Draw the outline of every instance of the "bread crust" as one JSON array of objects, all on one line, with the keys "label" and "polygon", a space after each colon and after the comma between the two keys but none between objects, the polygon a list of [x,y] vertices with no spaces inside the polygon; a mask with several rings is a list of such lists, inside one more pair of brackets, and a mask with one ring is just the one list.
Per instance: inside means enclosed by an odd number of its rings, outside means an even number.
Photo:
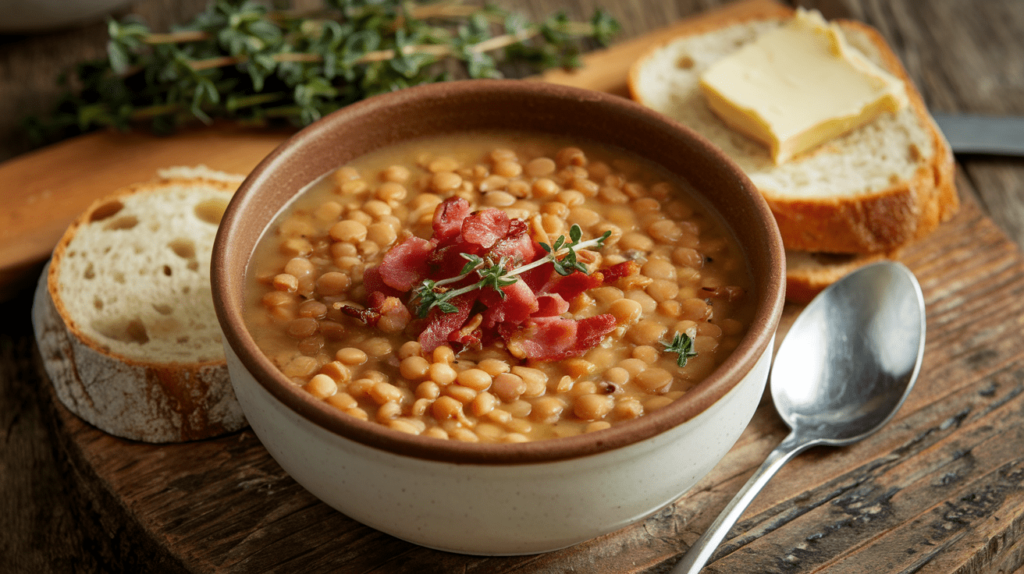
[{"label": "bread crust", "polygon": [[708,14],[700,19],[698,24],[688,28],[684,34],[657,44],[648,49],[630,68],[628,72],[627,83],[630,98],[639,103],[647,105],[643,100],[642,94],[639,88],[640,82],[639,75],[644,61],[650,58],[660,49],[682,37],[701,35],[715,30],[752,21],[769,20],[777,20],[794,17],[794,10],[773,1],[750,5],[756,9],[746,10],[738,14],[730,10],[728,5]]},{"label": "bread crust", "polygon": [[154,443],[177,442],[209,438],[244,428],[248,424],[234,395],[224,359],[183,363],[165,363],[141,361],[112,352],[84,333],[65,307],[60,295],[59,280],[61,263],[75,234],[90,221],[97,209],[125,196],[159,190],[164,187],[200,185],[230,194],[237,187],[237,183],[207,179],[169,179],[129,186],[94,202],[66,230],[37,286],[32,313],[34,329],[46,371],[62,404],[84,420],[106,432],[124,438]]},{"label": "bread crust", "polygon": [[[949,219],[960,207],[954,184],[954,162],[950,147],[930,116],[920,95],[914,87],[905,69],[878,32],[863,23],[840,19],[840,27],[863,34],[877,49],[884,67],[904,82],[914,115],[928,133],[933,152],[915,171],[912,177],[879,191],[850,197],[798,198],[786,195],[784,190],[760,189],[774,214],[787,249],[816,252],[869,254],[889,252],[934,230],[940,223]],[[648,60],[659,50],[677,38],[650,50],[631,67],[629,78],[630,96],[641,104],[645,103],[640,86],[640,71]],[[719,28],[762,20],[792,17],[794,11],[781,6],[778,15],[755,14],[722,22]],[[705,33],[711,30],[698,30],[688,36]]]},{"label": "bread crust", "polygon": [[797,252],[786,251],[787,269],[787,286],[786,297],[787,301],[800,304],[807,303],[828,286],[848,274],[865,265],[888,258],[895,258],[898,253],[854,254],[832,254]]}]

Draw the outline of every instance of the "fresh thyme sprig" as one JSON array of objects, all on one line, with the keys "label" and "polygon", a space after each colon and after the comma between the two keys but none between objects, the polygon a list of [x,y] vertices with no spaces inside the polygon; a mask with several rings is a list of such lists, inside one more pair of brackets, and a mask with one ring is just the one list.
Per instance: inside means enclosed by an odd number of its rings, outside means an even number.
[{"label": "fresh thyme sprig", "polygon": [[[490,6],[468,6],[455,2],[415,2],[400,0],[323,0],[323,8],[305,13],[267,8],[270,3],[247,0],[210,0],[207,9],[190,23],[165,33],[155,33],[138,20],[109,21],[108,58],[80,63],[72,75],[61,80],[69,90],[49,117],[27,119],[26,126],[38,144],[108,126],[124,129],[144,122],[157,132],[169,132],[183,123],[221,118],[248,125],[263,125],[283,120],[295,125],[307,124],[347,104],[372,95],[464,75],[475,79],[500,77],[499,64],[523,62],[537,69],[577,66],[585,41],[607,42],[620,28],[606,12],[597,11],[588,22],[573,22],[560,13],[534,24],[522,16]],[[462,73],[441,65],[445,62],[460,62]]]},{"label": "fresh thyme sprig", "polygon": [[693,347],[693,339],[685,333],[680,333],[676,332],[671,343],[661,343],[665,347],[664,352],[678,353],[677,364],[680,368],[685,367],[689,359],[697,356],[697,353]]},{"label": "fresh thyme sprig", "polygon": [[[565,239],[564,235],[557,238],[553,247],[543,242],[540,243],[541,247],[550,254],[558,251],[564,246],[568,248],[568,251],[562,259],[553,259],[554,268],[556,272],[563,276],[569,275],[576,271],[580,271],[584,273],[588,272],[585,265],[577,261],[577,256],[574,248],[578,247],[582,236],[581,228],[577,225],[573,225],[570,229],[570,238],[572,243],[565,245]],[[610,236],[610,231],[605,233],[601,239],[601,245],[603,245],[603,240]]]},{"label": "fresh thyme sprig", "polygon": [[[576,271],[588,273],[586,266],[578,261],[576,250],[593,247],[601,248],[611,232],[606,232],[599,237],[582,242],[582,230],[576,223],[570,227],[570,242],[567,243],[564,235],[555,240],[554,247],[540,243],[548,254],[528,264],[508,270],[508,258],[502,257],[497,261],[491,261],[472,254],[459,254],[468,261],[457,276],[437,281],[427,279],[414,289],[413,299],[416,303],[416,315],[421,318],[426,317],[431,309],[436,307],[443,313],[452,313],[458,310],[450,301],[459,296],[477,289],[491,288],[497,291],[501,298],[505,298],[503,288],[515,284],[522,273],[550,262],[561,276],[568,275]],[[476,272],[480,278],[477,282],[457,289],[449,290],[444,286],[461,281]]]}]

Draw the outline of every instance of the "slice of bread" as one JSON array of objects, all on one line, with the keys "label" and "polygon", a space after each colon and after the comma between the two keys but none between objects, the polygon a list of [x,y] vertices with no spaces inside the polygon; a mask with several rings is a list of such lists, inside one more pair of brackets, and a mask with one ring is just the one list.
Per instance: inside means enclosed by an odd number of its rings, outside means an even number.
[{"label": "slice of bread", "polygon": [[844,276],[865,265],[887,258],[895,258],[897,253],[857,254],[836,254],[803,252],[786,250],[787,276],[786,300],[797,303],[807,303],[827,287]]},{"label": "slice of bread", "polygon": [[228,378],[219,325],[213,308],[209,270],[212,247],[221,215],[243,177],[193,168],[180,168],[161,173],[161,179],[128,187],[93,203],[64,233],[37,288],[33,311],[34,328],[43,362],[61,403],[84,420],[109,433],[124,438],[156,443],[203,439],[239,429],[247,425]]},{"label": "slice of bread", "polygon": [[959,204],[953,181],[954,165],[950,148],[934,123],[902,66],[876,30],[858,22],[839,22],[848,42],[864,55],[905,82],[910,105],[895,113],[885,113],[873,122],[780,165],[775,165],[766,147],[728,128],[709,108],[698,87],[699,77],[708,66],[769,29],[779,26],[783,19],[753,19],[726,21],[720,27],[677,38],[648,52],[632,66],[628,82],[633,99],[678,120],[707,138],[738,163],[765,197],[775,216],[787,249],[799,251],[866,254],[887,252],[924,235],[955,213]]}]

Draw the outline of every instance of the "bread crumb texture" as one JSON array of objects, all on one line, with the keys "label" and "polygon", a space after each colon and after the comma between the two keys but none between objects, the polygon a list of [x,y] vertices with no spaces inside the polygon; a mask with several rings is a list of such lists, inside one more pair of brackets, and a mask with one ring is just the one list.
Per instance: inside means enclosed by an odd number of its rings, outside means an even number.
[{"label": "bread crumb texture", "polygon": [[224,360],[220,329],[213,306],[210,282],[211,250],[220,219],[229,201],[235,184],[211,182],[200,184],[178,180],[166,180],[130,193],[117,195],[95,204],[82,218],[63,251],[56,274],[58,296],[68,325],[103,351],[148,363],[195,363]]},{"label": "bread crumb texture", "polygon": [[70,331],[51,300],[45,271],[36,290],[32,313],[35,334],[41,358],[59,401],[70,411],[104,432],[123,438],[154,443],[164,443],[206,439],[243,428],[247,422],[232,389],[226,366],[223,362],[178,365],[161,367],[138,362],[119,360],[88,345]]},{"label": "bread crumb texture", "polygon": [[161,179],[167,180],[178,179],[200,179],[210,181],[214,181],[231,183],[238,185],[244,180],[244,176],[239,174],[229,173],[212,169],[204,165],[198,165],[196,166],[177,166],[161,169],[157,171],[157,176]]},{"label": "bread crumb texture", "polygon": [[[933,142],[926,126],[921,123],[911,105],[895,113],[884,113],[873,122],[780,165],[775,164],[768,150],[762,145],[731,129],[710,110],[699,88],[699,78],[710,65],[782,23],[780,20],[746,22],[729,26],[703,34],[681,37],[652,52],[638,70],[633,95],[644,104],[695,129],[737,162],[766,197],[779,199],[806,200],[862,197],[885,191],[896,181],[912,180],[921,158],[933,155]],[[887,67],[877,45],[858,30],[844,29],[848,42],[880,67]]]}]

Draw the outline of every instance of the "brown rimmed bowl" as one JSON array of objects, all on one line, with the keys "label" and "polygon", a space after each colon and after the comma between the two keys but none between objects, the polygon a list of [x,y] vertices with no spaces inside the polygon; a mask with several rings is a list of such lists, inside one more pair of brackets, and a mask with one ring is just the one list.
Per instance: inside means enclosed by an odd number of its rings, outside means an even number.
[{"label": "brown rimmed bowl", "polygon": [[[571,545],[632,524],[679,497],[712,469],[740,436],[761,398],[769,370],[773,340],[783,307],[785,273],[782,242],[766,203],[738,167],[702,137],[663,116],[617,96],[531,81],[488,80],[433,84],[377,96],[335,112],[294,135],[259,164],[238,190],[222,221],[213,252],[212,277],[215,307],[224,333],[227,358],[234,389],[251,426],[272,456],[295,480],[326,503],[358,521],[410,542],[453,552],[487,555],[537,553]],[[258,349],[243,321],[245,279],[248,263],[263,232],[294,196],[343,164],[376,149],[411,138],[482,129],[513,129],[572,136],[618,146],[663,166],[692,185],[702,199],[721,215],[740,243],[755,279],[756,314],[747,334],[733,354],[705,380],[669,406],[606,430],[565,438],[514,444],[465,443],[405,434],[347,416],[288,381]]]}]

